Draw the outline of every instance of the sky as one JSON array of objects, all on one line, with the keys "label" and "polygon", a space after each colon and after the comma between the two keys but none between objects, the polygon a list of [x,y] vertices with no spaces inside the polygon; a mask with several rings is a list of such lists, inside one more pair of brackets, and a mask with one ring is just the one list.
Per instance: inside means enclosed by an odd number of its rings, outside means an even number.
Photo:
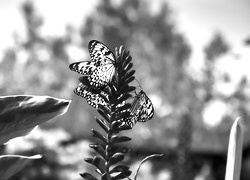
[{"label": "sky", "polygon": [[[171,0],[158,0],[154,2],[168,1],[172,10],[173,15],[178,31],[184,34],[192,48],[192,54],[190,60],[190,68],[195,77],[203,64],[204,55],[203,50],[204,46],[208,43],[216,32],[221,32],[231,47],[232,53],[218,61],[218,65],[223,71],[228,72],[233,75],[232,83],[227,85],[223,84],[217,86],[219,92],[220,91],[230,94],[237,84],[240,78],[244,75],[250,78],[250,72],[248,67],[250,67],[250,48],[243,45],[243,41],[250,36],[250,0]],[[44,24],[41,33],[46,36],[59,36],[65,33],[65,25],[70,24],[77,30],[82,24],[84,17],[90,13],[99,0],[84,1],[82,0],[39,0],[31,0],[35,2],[35,6],[44,19]],[[12,36],[15,31],[23,37],[25,28],[22,15],[20,9],[20,5],[26,0],[0,0],[0,20],[1,24],[0,33],[0,37],[1,41],[0,46],[0,60],[4,50],[14,44]],[[220,119],[217,113],[207,113],[216,116],[207,118],[208,120],[215,119]],[[218,111],[225,111],[225,106],[218,102]],[[240,61],[236,61],[232,54],[240,55],[239,58]],[[210,123],[216,123],[216,121],[210,121]]]}]

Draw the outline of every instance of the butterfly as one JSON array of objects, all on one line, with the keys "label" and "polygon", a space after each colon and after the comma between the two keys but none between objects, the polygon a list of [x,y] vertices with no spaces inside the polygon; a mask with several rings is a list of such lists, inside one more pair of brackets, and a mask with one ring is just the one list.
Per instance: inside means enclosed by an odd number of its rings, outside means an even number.
[{"label": "butterfly", "polygon": [[103,98],[99,95],[101,94],[107,97],[107,93],[106,95],[103,91],[100,91],[96,89],[85,85],[81,82],[82,83],[79,83],[77,88],[74,91],[75,94],[77,95],[85,98],[88,104],[95,108],[98,108],[99,106],[100,105],[107,106],[107,104]]},{"label": "butterfly", "polygon": [[114,55],[110,49],[107,46],[100,42],[96,40],[93,40],[89,42],[88,48],[90,55],[92,61],[86,61],[76,62],[69,65],[69,67],[71,70],[81,74],[81,75],[88,76],[88,79],[90,86],[97,88],[101,88],[106,86],[109,82],[111,82],[115,74],[116,68],[116,60]]},{"label": "butterfly", "polygon": [[141,90],[135,97],[131,104],[131,106],[129,110],[130,114],[128,118],[124,120],[126,126],[128,126],[132,128],[135,124],[137,122],[145,122],[151,120],[154,114],[154,110],[152,102],[143,90]]}]

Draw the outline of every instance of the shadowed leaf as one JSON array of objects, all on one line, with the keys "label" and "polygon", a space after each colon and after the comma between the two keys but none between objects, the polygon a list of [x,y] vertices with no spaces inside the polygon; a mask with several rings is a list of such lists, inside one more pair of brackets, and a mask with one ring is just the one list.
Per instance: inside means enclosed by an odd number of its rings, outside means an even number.
[{"label": "shadowed leaf", "polygon": [[115,153],[110,159],[110,164],[113,165],[123,160],[124,158],[124,154],[122,153]]},{"label": "shadowed leaf", "polygon": [[86,179],[91,180],[97,180],[95,177],[88,173],[84,173],[80,174],[80,176]]},{"label": "shadowed leaf", "polygon": [[93,129],[92,128],[93,136],[94,137],[95,137],[99,138],[102,142],[106,144],[107,143],[107,139],[100,133],[97,131]]},{"label": "shadowed leaf", "polygon": [[8,141],[13,138],[26,135],[31,131],[38,125],[65,113],[69,107],[70,101],[51,97],[47,96],[21,96],[15,95],[17,96],[4,96],[0,97],[0,144],[6,143]]},{"label": "shadowed leaf", "polygon": [[9,155],[2,155],[4,156],[0,156],[0,176],[2,180],[8,179],[15,174],[25,167],[26,165],[36,159],[40,159],[42,157],[41,155],[37,155],[28,157],[27,156]]}]

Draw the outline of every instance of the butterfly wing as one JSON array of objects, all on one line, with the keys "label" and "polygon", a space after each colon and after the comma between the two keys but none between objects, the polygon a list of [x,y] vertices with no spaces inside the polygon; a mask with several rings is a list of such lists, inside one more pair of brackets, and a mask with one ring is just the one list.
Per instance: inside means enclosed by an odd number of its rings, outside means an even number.
[{"label": "butterfly wing", "polygon": [[81,83],[80,83],[76,89],[74,91],[75,94],[84,98],[85,98],[88,104],[95,108],[98,108],[99,105],[107,106],[107,105],[105,101],[99,94],[100,92],[93,89],[93,88],[86,86]]},{"label": "butterfly wing", "polygon": [[101,66],[109,64],[115,64],[115,57],[111,50],[105,45],[102,43],[96,40],[93,40],[89,42],[89,46],[88,47],[91,58],[94,63],[95,61],[96,66]]},{"label": "butterfly wing", "polygon": [[154,110],[153,105],[151,101],[148,97],[145,92],[141,91],[140,100],[140,104],[136,112],[137,121],[140,122],[145,122],[151,120],[154,114]]},{"label": "butterfly wing", "polygon": [[94,62],[87,61],[83,61],[81,62],[76,62],[69,65],[70,70],[74,71],[82,75],[91,75],[95,70],[96,72],[97,67],[96,67]]},{"label": "butterfly wing", "polygon": [[130,111],[130,115],[125,121],[125,123],[126,125],[131,127],[132,128],[136,123],[137,122],[145,122],[151,120],[154,114],[154,110],[153,105],[151,101],[148,97],[145,92],[141,90],[136,96],[131,105]]},{"label": "butterfly wing", "polygon": [[110,82],[111,82],[113,77],[115,73],[115,68],[113,64],[106,64],[108,65],[99,66],[92,72],[91,73],[88,79],[89,79],[89,81],[90,85],[96,87],[96,88],[100,88],[105,86]]}]

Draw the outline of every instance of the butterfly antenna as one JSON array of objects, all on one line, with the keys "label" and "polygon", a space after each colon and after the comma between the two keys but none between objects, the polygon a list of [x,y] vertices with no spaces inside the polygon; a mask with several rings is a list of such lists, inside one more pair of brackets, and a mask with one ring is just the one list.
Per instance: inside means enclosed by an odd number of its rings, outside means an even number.
[{"label": "butterfly antenna", "polygon": [[135,79],[139,86],[135,86],[137,87],[135,88],[140,87],[140,90],[142,90],[142,88],[138,80],[135,78]]}]

